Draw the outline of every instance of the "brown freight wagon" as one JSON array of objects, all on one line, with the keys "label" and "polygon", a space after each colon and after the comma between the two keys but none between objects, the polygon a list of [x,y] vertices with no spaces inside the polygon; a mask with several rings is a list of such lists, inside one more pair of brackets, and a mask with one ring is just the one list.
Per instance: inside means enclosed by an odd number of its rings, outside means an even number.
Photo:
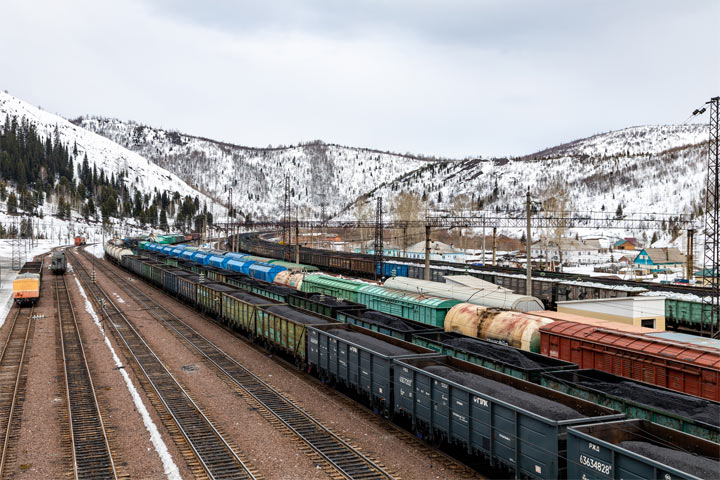
[{"label": "brown freight wagon", "polygon": [[541,353],[547,356],[575,363],[582,369],[592,368],[704,398],[720,402],[720,351],[684,343],[674,343],[651,337],[567,321],[557,321],[540,327],[541,339]]}]

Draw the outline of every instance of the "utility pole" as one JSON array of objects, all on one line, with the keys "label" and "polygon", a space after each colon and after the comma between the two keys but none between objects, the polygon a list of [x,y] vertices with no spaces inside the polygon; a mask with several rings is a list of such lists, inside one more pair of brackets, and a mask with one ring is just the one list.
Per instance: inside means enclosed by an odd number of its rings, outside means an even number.
[{"label": "utility pole", "polygon": [[299,222],[299,207],[296,207],[296,211],[295,232],[295,263],[300,263],[300,257]]},{"label": "utility pole", "polygon": [[492,265],[495,266],[496,264],[496,252],[497,248],[496,247],[497,231],[497,227],[495,226],[493,227],[492,246]]},{"label": "utility pole", "polygon": [[702,314],[702,326],[710,325],[710,335],[714,338],[720,334],[717,323],[720,316],[720,306],[719,302],[720,286],[718,275],[718,261],[720,261],[720,227],[718,223],[720,214],[719,210],[720,164],[719,139],[720,133],[720,97],[715,96],[709,101],[710,109],[710,120],[709,124],[710,138],[707,168],[705,222],[705,236],[703,273],[706,279],[709,273],[710,295],[703,297]]},{"label": "utility pole", "polygon": [[233,220],[233,192],[232,187],[229,187],[228,217],[228,222],[226,232],[226,244],[231,251],[234,251],[233,244],[234,239],[232,234]]},{"label": "utility pole", "polygon": [[428,281],[430,280],[430,225],[426,223],[425,228],[425,260],[424,279]]},{"label": "utility pole", "polygon": [[376,279],[383,275],[383,256],[384,252],[383,235],[383,211],[382,198],[378,196],[376,206],[375,229],[374,254]]},{"label": "utility pole", "polygon": [[483,215],[482,224],[482,255],[482,263],[484,267],[485,265],[486,253],[486,244],[485,219],[485,215]]},{"label": "utility pole", "polygon": [[694,239],[695,229],[691,228],[687,230],[686,271],[686,277],[690,282],[693,278],[694,262]]},{"label": "utility pole", "polygon": [[526,295],[532,296],[532,279],[531,274],[532,270],[531,263],[531,243],[532,245],[531,236],[531,200],[529,188],[526,194],[526,213],[527,221],[526,244],[526,258],[527,262],[526,281]]},{"label": "utility pole", "polygon": [[290,209],[290,188],[289,175],[286,175],[284,181],[284,197],[283,220],[283,230],[282,234],[283,238],[283,260],[287,260],[285,252],[286,252],[290,243],[291,232],[290,229],[291,216]]}]

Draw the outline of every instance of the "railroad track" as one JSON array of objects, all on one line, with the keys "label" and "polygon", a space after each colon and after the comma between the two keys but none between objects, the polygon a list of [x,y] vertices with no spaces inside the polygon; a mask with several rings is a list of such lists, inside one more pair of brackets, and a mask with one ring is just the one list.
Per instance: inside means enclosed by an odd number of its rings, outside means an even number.
[{"label": "railroad track", "polygon": [[336,477],[352,479],[392,479],[393,475],[378,462],[363,454],[306,412],[294,402],[263,381],[228,355],[217,346],[167,310],[137,287],[105,265],[99,268],[105,273],[133,299],[137,304],[150,313],[195,350],[232,384],[237,387],[261,406],[270,421],[282,427],[284,431],[291,433],[331,467]]},{"label": "railroad track", "polygon": [[70,299],[65,276],[58,274],[55,278],[55,291],[65,383],[65,395],[66,399],[73,473],[74,478],[103,479],[118,478],[105,425],[102,416],[78,328],[75,312]]},{"label": "railroad track", "polygon": [[0,454],[0,478],[7,477],[9,467],[15,460],[14,448],[19,434],[20,411],[24,396],[27,377],[26,360],[29,356],[29,351],[31,347],[34,318],[34,307],[15,307],[10,326],[10,331],[0,355],[0,441],[2,450]]},{"label": "railroad track", "polygon": [[105,320],[136,364],[155,397],[155,405],[166,410],[165,422],[193,472],[197,476],[205,476],[211,479],[258,479],[259,475],[239,455],[171,374],[112,300],[90,277],[87,271],[74,253],[71,253],[75,270],[101,311]]}]

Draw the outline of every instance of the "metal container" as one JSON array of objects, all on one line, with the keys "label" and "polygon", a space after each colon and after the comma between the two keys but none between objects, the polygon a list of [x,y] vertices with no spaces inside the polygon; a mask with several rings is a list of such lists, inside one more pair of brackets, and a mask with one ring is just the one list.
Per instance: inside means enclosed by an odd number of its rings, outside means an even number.
[{"label": "metal container", "polygon": [[460,301],[443,298],[394,290],[380,286],[366,285],[357,290],[357,302],[365,305],[369,308],[391,314],[437,327],[443,327],[446,316],[451,308],[460,303]]},{"label": "metal container", "polygon": [[[624,415],[586,401],[522,380],[447,356],[396,359],[394,384],[395,414],[402,419],[408,420],[418,434],[435,441],[445,441],[465,449],[468,454],[479,454],[490,457],[493,463],[499,463],[516,472],[516,477],[556,479],[565,477],[565,437],[567,427],[621,419]],[[513,392],[525,392],[575,410],[578,418],[558,420],[518,407],[515,393],[501,399],[426,370],[434,367],[449,368],[453,371],[473,374],[510,387]]]},{"label": "metal container", "polygon": [[256,320],[254,336],[262,340],[271,350],[276,351],[294,360],[297,365],[302,366],[306,365],[307,359],[306,340],[307,325],[335,323],[333,319],[315,314],[311,315],[305,312],[283,304],[279,304],[268,307],[261,307]]},{"label": "metal container", "polygon": [[339,312],[347,312],[365,310],[364,305],[322,294],[309,294],[302,292],[295,292],[292,294],[288,295],[286,301],[290,305],[320,314],[332,318],[336,319]]},{"label": "metal container", "polygon": [[237,288],[228,285],[223,283],[203,283],[198,285],[197,292],[197,305],[200,310],[207,313],[216,318],[221,318],[222,314],[222,294],[236,292]]},{"label": "metal container", "polygon": [[[343,324],[333,324],[331,325],[309,325],[307,330],[308,340],[308,354],[307,359],[308,367],[318,372],[321,379],[336,382],[354,392],[373,408],[387,416],[393,409],[393,359],[411,355],[433,354],[433,351],[410,343],[353,325]],[[409,352],[396,354],[382,353],[378,348],[364,344],[360,341],[344,338],[336,332],[355,332],[358,339],[373,338],[382,349],[395,347]]]},{"label": "metal container", "polygon": [[[451,356],[508,375],[535,383],[540,383],[543,372],[577,370],[578,366],[573,363],[551,358],[535,353],[453,332],[433,332],[425,333],[421,332],[413,335],[412,342],[424,347],[429,348],[441,354]],[[459,345],[457,340],[462,340],[465,346]]]},{"label": "metal container", "polygon": [[[421,333],[442,332],[441,328],[432,326],[386,313],[368,309],[359,310],[341,311],[337,312],[336,318],[341,322],[358,326],[403,340],[409,342],[413,342],[413,336]],[[427,347],[426,345],[419,344],[420,346]]]},{"label": "metal container", "polygon": [[666,341],[646,335],[641,335],[571,322],[556,321],[541,328],[541,354],[578,364],[581,369],[596,369],[715,401],[720,401],[720,351],[689,344]]},{"label": "metal container", "polygon": [[540,352],[540,326],[552,323],[552,320],[525,313],[488,308],[468,303],[460,303],[452,308],[446,316],[444,327],[446,331],[460,333],[470,336],[492,341],[535,353]]},{"label": "metal container", "polygon": [[626,414],[628,418],[646,419],[654,423],[715,442],[720,444],[720,403],[677,392],[653,385],[628,379],[597,370],[588,369],[584,370],[545,372],[539,382],[544,386],[608,407]]},{"label": "metal container", "polygon": [[[582,426],[575,426],[567,429],[567,454],[568,464],[567,477],[573,479],[636,479],[699,480],[703,478],[717,478],[720,473],[720,451],[718,444],[643,420],[633,419]],[[663,458],[660,453],[654,453],[652,447],[640,454],[627,448],[625,442],[641,442],[692,454],[688,458],[689,468],[678,468],[671,465],[667,458]],[[701,459],[717,462],[716,473],[710,477],[697,471],[691,472],[701,464]]]},{"label": "metal container", "polygon": [[263,297],[258,296],[248,292],[237,290],[233,292],[222,292],[222,312],[221,319],[226,323],[233,327],[241,330],[248,334],[254,335],[256,331],[256,325],[259,312],[259,307],[279,304],[278,303]]}]

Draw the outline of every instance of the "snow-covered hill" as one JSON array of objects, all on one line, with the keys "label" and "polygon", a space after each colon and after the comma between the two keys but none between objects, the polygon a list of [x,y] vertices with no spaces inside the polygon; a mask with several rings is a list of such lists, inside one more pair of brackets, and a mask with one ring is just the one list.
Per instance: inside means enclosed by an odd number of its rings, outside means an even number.
[{"label": "snow-covered hill", "polygon": [[301,216],[319,218],[321,202],[326,202],[329,216],[336,213],[359,197],[380,186],[428,164],[432,160],[403,155],[315,142],[296,146],[273,148],[253,148],[229,144],[114,119],[95,117],[85,117],[73,121],[78,125],[104,136],[140,154],[176,174],[201,190],[226,203],[229,197],[228,189],[232,187],[235,206],[244,213],[249,213],[254,217],[280,218],[284,195],[284,175],[289,174],[293,206],[299,206]]},{"label": "snow-covered hill", "polygon": [[77,145],[78,154],[74,157],[76,172],[86,153],[91,168],[94,164],[99,171],[104,171],[106,176],[114,175],[116,178],[120,172],[127,172],[126,183],[130,184],[134,190],[153,195],[157,192],[178,193],[182,196],[189,195],[193,197],[198,196],[200,203],[207,202],[208,210],[214,207],[217,215],[225,215],[225,208],[220,205],[213,205],[213,201],[190,186],[174,174],[134,152],[129,150],[106,138],[74,124],[59,116],[42,110],[7,93],[0,91],[0,127],[10,118],[17,117],[19,121],[23,119],[35,126],[39,135],[53,138],[57,130],[61,142],[71,147]]},{"label": "snow-covered hill", "polygon": [[663,125],[632,127],[597,135],[556,146],[528,156],[532,158],[543,158],[565,156],[579,157],[586,156],[596,157],[607,156],[625,156],[657,154],[674,148],[691,145],[697,145],[707,142],[709,138],[708,125],[688,124],[682,125]]}]

